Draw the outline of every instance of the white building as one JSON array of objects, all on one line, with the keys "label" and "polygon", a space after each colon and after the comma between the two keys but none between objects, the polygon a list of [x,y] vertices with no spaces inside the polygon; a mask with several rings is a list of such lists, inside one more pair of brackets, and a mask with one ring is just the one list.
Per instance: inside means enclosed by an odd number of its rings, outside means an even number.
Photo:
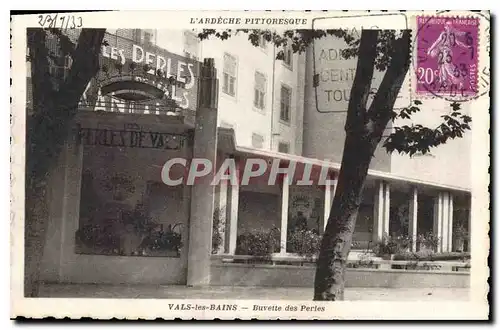
[{"label": "white building", "polygon": [[[49,233],[44,255],[44,280],[57,282],[217,284],[235,283],[250,270],[238,264],[222,264],[218,261],[243,255],[245,235],[259,233],[277,235],[278,244],[272,254],[280,260],[297,257],[289,246],[289,236],[300,217],[305,217],[306,228],[322,234],[336,187],[332,185],[299,186],[295,184],[300,177],[285,174],[274,186],[262,181],[249,185],[220,184],[205,200],[219,212],[220,241],[213,253],[223,255],[210,257],[210,240],[216,235],[206,230],[193,235],[194,222],[206,229],[213,215],[203,220],[193,216],[191,188],[186,185],[170,187],[161,182],[161,168],[166,161],[175,157],[193,158],[192,125],[180,116],[165,116],[174,110],[163,104],[161,83],[143,73],[143,80],[128,80],[127,75],[147,62],[154,68],[144,67],[146,74],[155,68],[166,68],[167,76],[174,75],[175,90],[168,91],[185,106],[183,117],[193,116],[196,110],[196,91],[199,73],[194,62],[213,57],[219,83],[217,121],[218,131],[206,136],[207,141],[217,138],[217,159],[233,158],[242,169],[250,158],[259,158],[271,162],[278,158],[283,166],[294,162],[302,166],[309,163],[314,169],[326,168],[333,182],[339,171],[343,145],[345,113],[321,113],[318,109],[329,108],[315,93],[325,85],[313,86],[314,69],[313,48],[301,56],[285,49],[285,60],[276,60],[276,49],[263,41],[260,47],[252,46],[244,33],[225,41],[214,38],[200,42],[190,30],[108,30],[108,45],[103,48],[103,61],[106,65],[106,73],[100,73],[97,84],[92,81],[82,100],[82,112],[75,122],[79,135],[69,141],[56,170],[51,175],[53,195]],[[385,235],[407,235],[414,239],[430,231],[441,238],[436,250],[441,253],[462,248],[453,239],[453,228],[459,224],[468,228],[470,203],[470,135],[431,151],[431,155],[404,156],[377,151],[369,173],[354,235],[355,249],[370,249]],[[151,235],[161,232],[169,237],[166,242],[181,241],[182,245],[151,258],[141,255],[144,245],[150,246],[149,257],[159,249],[157,241],[146,234]],[[247,284],[284,283],[285,267],[255,275]],[[446,102],[437,100],[425,104],[421,119],[431,126],[446,107]],[[143,217],[149,219],[138,234],[137,224],[123,221]],[[200,281],[189,281],[189,269],[201,269]],[[314,45],[328,50],[328,42]],[[342,108],[346,103],[342,100],[334,108]],[[329,89],[336,78],[329,76]],[[138,102],[139,97],[149,98],[145,103]],[[172,171],[182,176],[183,169]],[[335,61],[327,69],[335,69]],[[141,61],[132,60],[137,54]],[[418,249],[415,242],[410,249]],[[340,68],[350,67],[341,63]]]}]

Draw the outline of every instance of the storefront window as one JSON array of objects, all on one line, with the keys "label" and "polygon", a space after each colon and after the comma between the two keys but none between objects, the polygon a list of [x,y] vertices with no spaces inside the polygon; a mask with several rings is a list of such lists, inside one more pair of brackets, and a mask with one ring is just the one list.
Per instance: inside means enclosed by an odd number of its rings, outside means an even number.
[{"label": "storefront window", "polygon": [[92,146],[85,146],[84,153],[82,177],[79,227],[75,234],[76,247],[74,251],[78,254],[129,256],[148,256],[179,257],[182,246],[182,236],[186,221],[183,203],[183,186],[167,186],[161,180],[154,165],[161,159],[157,150]]}]

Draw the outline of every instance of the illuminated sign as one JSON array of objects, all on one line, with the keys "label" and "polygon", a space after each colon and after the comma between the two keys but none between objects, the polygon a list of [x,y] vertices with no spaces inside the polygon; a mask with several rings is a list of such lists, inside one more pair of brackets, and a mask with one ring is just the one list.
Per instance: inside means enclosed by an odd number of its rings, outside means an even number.
[{"label": "illuminated sign", "polygon": [[[147,51],[145,51],[143,47],[132,43],[132,55],[130,59],[132,62],[149,66],[151,68],[146,72],[151,75],[160,75],[165,78],[176,77],[177,81],[185,84],[185,89],[190,89],[194,86],[195,80],[194,70],[195,64],[193,63],[186,62],[187,58],[181,58],[180,60],[178,55],[176,59],[172,54],[164,56]],[[102,45],[102,56],[108,58],[118,61],[123,65],[125,65],[127,61],[124,49],[119,49],[115,47],[107,46]]]},{"label": "illuminated sign", "polygon": [[125,107],[136,107],[149,111],[159,111],[172,106],[172,100],[179,108],[195,110],[197,102],[197,98],[199,62],[192,59],[169,52],[159,47],[150,44],[138,45],[131,40],[114,35],[108,34],[104,37],[106,41],[101,50],[101,69],[97,77],[89,85],[82,98],[81,106],[101,108],[111,111],[119,111]]}]

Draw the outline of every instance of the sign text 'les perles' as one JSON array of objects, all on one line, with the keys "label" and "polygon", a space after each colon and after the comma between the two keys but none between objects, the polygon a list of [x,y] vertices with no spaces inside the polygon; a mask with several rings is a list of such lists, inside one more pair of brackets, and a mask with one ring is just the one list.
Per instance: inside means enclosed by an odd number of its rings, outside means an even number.
[{"label": "sign text 'les perles'", "polygon": [[[116,47],[103,45],[102,48],[102,56],[108,58],[118,61],[123,65],[124,65],[128,59],[137,64],[142,64],[150,66],[150,69],[146,73],[153,75],[157,75],[159,71],[167,79],[174,76],[176,80],[184,84],[186,89],[190,89],[195,85],[194,64],[185,62],[168,57],[163,56],[146,51],[140,46],[132,43],[132,51],[131,58],[127,59],[125,55],[125,50]],[[177,60],[177,66],[174,65]]]},{"label": "sign text 'les perles'", "polygon": [[[102,57],[121,64],[120,75],[125,75],[130,74],[134,80],[152,85],[163,90],[167,99],[172,99],[177,102],[180,107],[184,109],[188,109],[196,104],[196,96],[197,82],[196,78],[197,70],[197,62],[188,58],[167,51],[156,47],[154,51],[148,50],[146,46],[140,46],[130,42],[126,42],[121,46],[107,44],[102,46],[101,53]],[[143,67],[144,70],[140,69],[136,71],[132,66],[133,63],[138,68]],[[176,81],[175,85],[169,82],[173,77]],[[114,41],[112,37],[110,42]],[[158,78],[162,78],[159,82]]]}]

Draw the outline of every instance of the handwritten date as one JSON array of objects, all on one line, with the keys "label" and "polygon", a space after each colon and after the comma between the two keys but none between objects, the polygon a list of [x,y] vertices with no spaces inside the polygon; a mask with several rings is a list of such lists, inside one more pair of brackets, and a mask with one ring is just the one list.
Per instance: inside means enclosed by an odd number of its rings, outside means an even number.
[{"label": "handwritten date", "polygon": [[68,15],[62,15],[56,14],[54,15],[38,15],[38,21],[39,25],[44,28],[51,28],[72,29],[80,28],[84,25],[82,19],[80,16]]}]

